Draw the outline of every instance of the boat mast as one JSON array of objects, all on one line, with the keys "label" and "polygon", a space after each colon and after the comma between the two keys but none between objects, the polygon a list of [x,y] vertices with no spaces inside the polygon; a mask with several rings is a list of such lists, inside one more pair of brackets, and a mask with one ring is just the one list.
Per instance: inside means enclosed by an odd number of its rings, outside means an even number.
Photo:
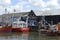
[{"label": "boat mast", "polygon": [[[5,7],[5,14],[7,14],[7,10]],[[7,19],[6,24],[8,20],[8,15],[7,15]]]},{"label": "boat mast", "polygon": [[45,16],[43,14],[42,18],[41,23],[42,21],[42,27],[45,27]]},{"label": "boat mast", "polygon": [[28,27],[28,18],[29,18],[27,14],[26,18],[27,16],[26,21],[26,27]]},{"label": "boat mast", "polygon": [[12,15],[12,20],[11,24],[13,25],[14,19],[14,14],[16,11],[14,8]]}]

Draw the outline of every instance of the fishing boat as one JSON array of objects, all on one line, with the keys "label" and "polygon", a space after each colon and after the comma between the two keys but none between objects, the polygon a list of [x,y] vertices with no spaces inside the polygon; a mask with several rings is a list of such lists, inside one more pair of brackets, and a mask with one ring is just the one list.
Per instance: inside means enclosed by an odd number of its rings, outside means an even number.
[{"label": "fishing boat", "polygon": [[55,25],[51,25],[50,30],[50,32],[49,30],[47,35],[50,36],[57,36],[58,34],[57,26]]},{"label": "fishing boat", "polygon": [[[45,29],[40,32],[43,34],[47,34],[49,36],[54,36],[58,35],[58,31],[56,25],[53,24],[53,21],[51,21],[51,24],[46,21],[44,15],[42,18],[41,24],[43,25],[40,27],[44,27],[41,29]],[[47,23],[48,26],[46,26]]]},{"label": "fishing boat", "polygon": [[29,29],[31,28],[29,28],[27,23],[23,21],[19,21],[19,18],[17,21],[13,22],[12,26],[12,30],[16,32],[29,32]]}]

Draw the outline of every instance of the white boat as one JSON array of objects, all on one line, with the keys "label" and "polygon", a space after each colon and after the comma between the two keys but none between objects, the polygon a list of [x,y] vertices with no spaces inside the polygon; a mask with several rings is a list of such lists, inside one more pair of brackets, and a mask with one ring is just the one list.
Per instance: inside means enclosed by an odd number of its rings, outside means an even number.
[{"label": "white boat", "polygon": [[29,29],[31,28],[29,28],[27,23],[23,21],[19,21],[19,19],[16,20],[18,21],[13,22],[12,26],[12,30],[18,32],[29,32]]}]

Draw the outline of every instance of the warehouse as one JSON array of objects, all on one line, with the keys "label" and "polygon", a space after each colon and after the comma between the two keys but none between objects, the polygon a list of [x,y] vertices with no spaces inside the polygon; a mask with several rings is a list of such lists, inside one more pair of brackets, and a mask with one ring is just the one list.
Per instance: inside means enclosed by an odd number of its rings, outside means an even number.
[{"label": "warehouse", "polygon": [[34,11],[35,15],[38,17],[38,21],[42,20],[43,15],[44,17],[44,18],[47,22],[51,24],[51,20],[53,23],[54,24],[56,24],[60,22],[60,9],[56,9],[54,10],[49,10],[41,11],[37,10],[39,11]]}]

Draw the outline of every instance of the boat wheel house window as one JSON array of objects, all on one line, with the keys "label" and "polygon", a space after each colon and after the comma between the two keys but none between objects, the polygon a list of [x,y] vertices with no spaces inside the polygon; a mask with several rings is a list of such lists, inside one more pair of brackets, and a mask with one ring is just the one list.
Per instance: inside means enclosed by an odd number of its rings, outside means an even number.
[{"label": "boat wheel house window", "polygon": [[22,27],[22,26],[21,22],[18,26],[21,27]]},{"label": "boat wheel house window", "polygon": [[13,27],[17,27],[17,23],[15,23],[14,22]]},{"label": "boat wheel house window", "polygon": [[22,21],[26,22],[26,18],[28,17],[20,17],[22,18],[18,21]]},{"label": "boat wheel house window", "polygon": [[26,28],[26,24],[23,23],[23,28]]}]

